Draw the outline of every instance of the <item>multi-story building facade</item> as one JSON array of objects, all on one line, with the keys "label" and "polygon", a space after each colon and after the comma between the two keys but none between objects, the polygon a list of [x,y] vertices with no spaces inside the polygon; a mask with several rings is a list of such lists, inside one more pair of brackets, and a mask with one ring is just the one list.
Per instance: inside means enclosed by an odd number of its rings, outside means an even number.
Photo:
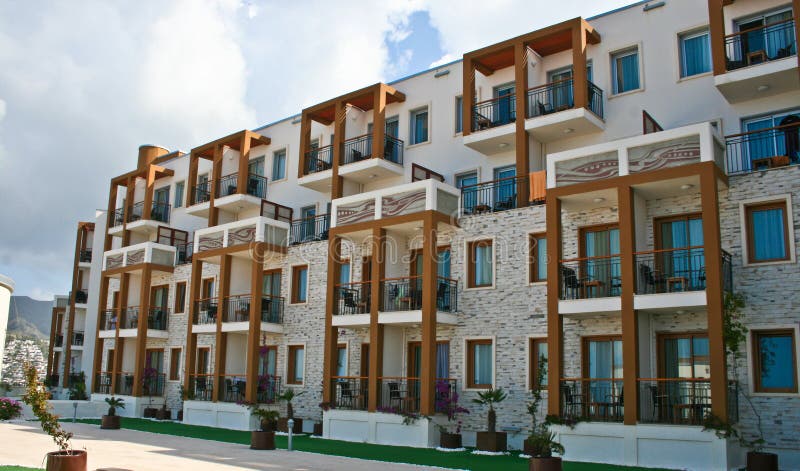
[{"label": "multi-story building facade", "polygon": [[[739,463],[738,446],[701,429],[709,414],[737,425],[748,438],[758,435],[757,423],[770,424],[765,439],[787,466],[798,462],[798,316],[790,284],[800,276],[796,260],[800,95],[797,49],[799,1],[643,2],[590,19],[573,19],[465,54],[461,60],[387,84],[379,83],[304,109],[301,114],[251,131],[244,130],[180,153],[142,145],[135,170],[112,179],[105,223],[93,359],[93,400],[112,394],[126,396],[130,415],[164,404],[191,423],[246,429],[253,425],[243,402],[271,403],[287,387],[303,393],[293,401],[297,417],[323,422],[326,437],[423,446],[436,442],[437,398],[455,389],[466,404],[484,389],[501,387],[510,394],[498,407],[498,423],[517,447],[529,430],[525,411],[540,355],[547,357],[547,414],[582,421],[574,428],[556,427],[569,459],[699,469],[727,469]],[[728,292],[744,295],[748,339],[740,359],[725,358],[724,303]],[[483,410],[462,417],[467,444],[483,426]],[[410,427],[394,411],[425,416]]]}]

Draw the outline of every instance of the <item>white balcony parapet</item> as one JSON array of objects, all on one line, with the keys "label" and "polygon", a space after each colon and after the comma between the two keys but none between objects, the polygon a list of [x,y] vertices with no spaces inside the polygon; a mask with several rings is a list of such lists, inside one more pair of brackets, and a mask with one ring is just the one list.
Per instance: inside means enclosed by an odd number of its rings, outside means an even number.
[{"label": "white balcony parapet", "polygon": [[457,216],[460,205],[461,191],[452,186],[433,179],[423,180],[336,199],[332,201],[331,214],[331,227],[342,226],[355,223],[415,213],[430,210],[434,210],[449,216]]},{"label": "white balcony parapet", "polygon": [[551,154],[547,155],[547,188],[553,188],[657,170],[693,164],[700,162],[714,161],[724,171],[724,141],[710,122],[705,122],[671,129]]},{"label": "white balcony parapet", "polygon": [[290,227],[289,223],[261,216],[257,216],[242,220],[197,230],[194,237],[195,253],[222,248],[248,244],[256,242],[263,242],[282,247],[288,246]]},{"label": "white balcony parapet", "polygon": [[175,258],[176,248],[172,246],[151,242],[145,242],[117,249],[111,250],[104,252],[103,265],[103,271],[108,270],[146,263],[150,263],[167,266],[174,266]]}]

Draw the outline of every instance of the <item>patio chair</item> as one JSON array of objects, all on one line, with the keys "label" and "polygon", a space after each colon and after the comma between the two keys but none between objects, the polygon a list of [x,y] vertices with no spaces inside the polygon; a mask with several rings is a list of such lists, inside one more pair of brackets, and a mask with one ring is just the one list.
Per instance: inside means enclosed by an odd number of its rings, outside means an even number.
[{"label": "patio chair", "polygon": [[579,279],[575,270],[568,267],[562,267],[561,270],[565,297],[569,299],[578,299],[580,291],[585,287],[585,280]]},{"label": "patio chair", "polygon": [[665,281],[664,277],[658,270],[652,270],[647,264],[640,264],[639,268],[640,280],[640,284],[639,286],[644,288],[645,294],[653,294],[659,292],[658,287],[664,285]]},{"label": "patio chair", "polygon": [[574,392],[573,386],[567,385],[562,385],[561,389],[564,400],[564,413],[570,417],[575,418],[583,416],[583,406],[584,406],[582,398],[579,393]]},{"label": "patio chair", "polygon": [[437,289],[437,309],[444,311],[450,311],[451,307],[450,294],[448,290],[449,286],[447,282],[439,282]]}]

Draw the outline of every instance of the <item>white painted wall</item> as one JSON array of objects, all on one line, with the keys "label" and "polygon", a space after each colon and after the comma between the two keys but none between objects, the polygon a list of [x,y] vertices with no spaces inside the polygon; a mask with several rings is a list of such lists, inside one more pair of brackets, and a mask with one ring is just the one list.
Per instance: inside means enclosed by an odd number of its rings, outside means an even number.
[{"label": "white painted wall", "polygon": [[[14,288],[14,281],[10,278],[0,274],[0,373],[2,373],[2,360],[4,353],[6,334],[9,314],[10,298]],[[0,379],[2,379],[1,374]]]}]

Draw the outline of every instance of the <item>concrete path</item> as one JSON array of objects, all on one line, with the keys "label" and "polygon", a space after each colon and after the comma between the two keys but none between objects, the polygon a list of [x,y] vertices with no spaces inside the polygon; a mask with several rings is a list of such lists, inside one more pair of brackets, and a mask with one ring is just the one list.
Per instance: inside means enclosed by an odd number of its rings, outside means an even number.
[{"label": "concrete path", "polygon": [[[74,433],[73,446],[77,449],[86,449],[88,453],[88,469],[109,468],[116,471],[131,470],[140,471],[189,470],[193,471],[270,470],[360,470],[403,471],[429,469],[424,467],[378,462],[303,452],[289,452],[284,450],[264,451],[251,450],[244,445],[127,430],[105,431],[95,425],[67,423],[64,428]],[[37,427],[38,423],[15,423],[0,423],[0,465],[17,465],[44,468],[44,454],[55,449],[53,441]]]}]

